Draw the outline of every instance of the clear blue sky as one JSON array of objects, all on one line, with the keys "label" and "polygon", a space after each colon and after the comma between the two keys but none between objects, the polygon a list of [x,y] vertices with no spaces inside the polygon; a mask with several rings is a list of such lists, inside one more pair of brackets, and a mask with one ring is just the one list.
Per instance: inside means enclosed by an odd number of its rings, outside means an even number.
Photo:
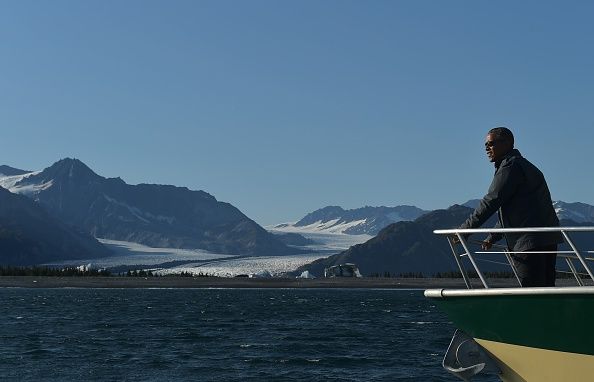
[{"label": "clear blue sky", "polygon": [[514,130],[518,149],[545,173],[554,199],[594,203],[593,155],[594,124],[594,1],[303,1],[145,1],[3,1],[0,7],[0,163],[31,170],[43,169],[63,157],[78,157],[102,176],[121,177],[129,183],[163,183],[205,190],[220,200],[230,202],[262,225],[294,220],[313,210],[330,204],[351,208],[364,206],[411,204],[427,209],[442,208],[484,195],[493,172],[482,150],[486,130],[503,124]]}]

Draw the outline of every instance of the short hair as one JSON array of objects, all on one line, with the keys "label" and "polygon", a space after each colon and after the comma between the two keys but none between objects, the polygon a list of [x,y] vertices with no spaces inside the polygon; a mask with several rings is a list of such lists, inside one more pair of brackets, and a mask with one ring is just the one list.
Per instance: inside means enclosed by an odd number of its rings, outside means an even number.
[{"label": "short hair", "polygon": [[504,140],[510,142],[512,147],[514,147],[514,138],[513,134],[508,128],[504,127],[495,127],[497,128],[493,128],[487,133],[493,135],[498,139]]}]

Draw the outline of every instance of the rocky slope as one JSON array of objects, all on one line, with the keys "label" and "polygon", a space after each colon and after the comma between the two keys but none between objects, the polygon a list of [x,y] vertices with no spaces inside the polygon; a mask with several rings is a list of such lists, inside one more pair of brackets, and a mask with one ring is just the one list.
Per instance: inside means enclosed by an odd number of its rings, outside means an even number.
[{"label": "rocky slope", "polygon": [[27,196],[36,201],[52,215],[64,222],[77,226],[93,236],[101,238],[136,242],[155,247],[198,248],[220,253],[243,255],[281,255],[295,253],[296,249],[290,248],[230,204],[218,201],[211,195],[203,191],[193,191],[183,187],[151,184],[129,185],[119,178],[105,178],[98,175],[79,160],[67,158],[59,161],[42,171],[25,175],[16,182],[13,176],[10,190]]},{"label": "rocky slope", "polygon": [[110,251],[91,236],[72,227],[51,216],[43,207],[24,196],[14,194],[5,189],[0,187],[0,265],[35,265],[58,260],[97,258],[110,255]]}]

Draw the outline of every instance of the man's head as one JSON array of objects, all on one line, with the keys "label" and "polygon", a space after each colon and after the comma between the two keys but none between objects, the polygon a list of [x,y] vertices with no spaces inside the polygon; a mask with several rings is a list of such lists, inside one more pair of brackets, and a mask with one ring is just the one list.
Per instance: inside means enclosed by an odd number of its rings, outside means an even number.
[{"label": "man's head", "polygon": [[488,157],[491,162],[500,162],[514,147],[514,138],[512,132],[508,129],[504,127],[498,127],[490,130],[486,137],[485,144],[485,148]]}]

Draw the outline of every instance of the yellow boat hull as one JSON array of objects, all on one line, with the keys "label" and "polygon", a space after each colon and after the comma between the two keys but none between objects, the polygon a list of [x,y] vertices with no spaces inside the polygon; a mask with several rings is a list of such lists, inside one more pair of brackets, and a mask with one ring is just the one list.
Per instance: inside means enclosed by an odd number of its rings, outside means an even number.
[{"label": "yellow boat hull", "polygon": [[499,365],[502,371],[501,380],[505,382],[581,382],[594,381],[594,356],[520,346],[479,339],[474,339],[488,352]]}]

